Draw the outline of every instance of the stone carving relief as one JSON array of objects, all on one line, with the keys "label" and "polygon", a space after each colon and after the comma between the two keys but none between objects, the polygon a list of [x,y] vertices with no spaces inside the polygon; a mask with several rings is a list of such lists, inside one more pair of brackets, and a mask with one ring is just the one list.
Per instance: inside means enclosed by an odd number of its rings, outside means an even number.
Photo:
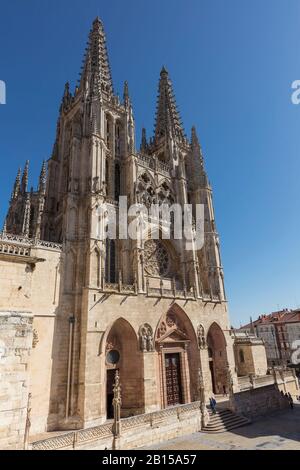
[{"label": "stone carving relief", "polygon": [[206,339],[204,326],[201,324],[198,325],[197,331],[198,345],[200,349],[206,349],[207,347],[207,343]]},{"label": "stone carving relief", "polygon": [[141,204],[143,204],[147,207],[151,206],[151,204],[155,204],[156,202],[156,197],[155,193],[151,179],[147,174],[148,173],[145,173],[140,176],[138,181],[137,183],[136,190],[137,202]]},{"label": "stone carving relief", "polygon": [[34,349],[37,345],[39,341],[38,333],[36,329],[33,329],[33,333],[32,348]]},{"label": "stone carving relief", "polygon": [[153,337],[153,332],[151,326],[148,324],[143,324],[139,329],[140,348],[142,352],[151,352],[154,350]]},{"label": "stone carving relief", "polygon": [[173,204],[175,201],[174,197],[168,184],[166,183],[168,182],[164,182],[160,187],[158,190],[158,203],[161,204],[165,204],[169,206]]},{"label": "stone carving relief", "polygon": [[187,338],[187,336],[184,328],[180,323],[175,313],[171,312],[169,312],[162,320],[159,326],[157,333],[157,338],[159,339],[170,334],[174,333],[178,334],[181,338],[182,339]]},{"label": "stone carving relief", "polygon": [[106,344],[106,352],[108,352],[112,350],[118,349],[119,347],[119,345],[118,340],[116,336],[114,336],[109,338]]}]

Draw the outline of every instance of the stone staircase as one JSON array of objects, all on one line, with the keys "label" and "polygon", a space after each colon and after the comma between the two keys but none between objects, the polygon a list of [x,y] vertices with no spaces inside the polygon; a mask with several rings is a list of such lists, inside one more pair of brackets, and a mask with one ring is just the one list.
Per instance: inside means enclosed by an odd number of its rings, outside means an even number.
[{"label": "stone staircase", "polygon": [[210,409],[209,414],[210,418],[209,422],[202,431],[208,433],[220,433],[232,430],[232,429],[247,425],[251,423],[250,420],[227,409],[217,411],[214,415]]}]

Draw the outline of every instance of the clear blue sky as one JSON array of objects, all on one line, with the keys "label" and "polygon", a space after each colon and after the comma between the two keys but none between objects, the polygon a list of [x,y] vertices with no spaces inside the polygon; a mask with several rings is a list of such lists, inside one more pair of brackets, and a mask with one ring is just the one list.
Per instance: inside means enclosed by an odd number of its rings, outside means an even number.
[{"label": "clear blue sky", "polygon": [[0,184],[0,219],[2,223],[18,166],[30,159],[32,183],[36,183],[42,159],[50,156],[54,139],[57,116],[64,85],[68,79],[74,87],[79,72],[91,21],[99,14],[105,27],[115,90],[122,94],[123,81],[128,80],[134,107],[138,139],[143,125],[152,133],[160,67],[165,64],[172,78],[181,115],[188,135],[192,125],[196,124],[206,159],[206,166],[213,186],[217,225],[221,238],[226,287],[232,323],[247,322],[249,317],[284,307],[300,306],[300,256],[299,252],[300,222],[299,178],[300,174],[300,107],[291,104],[291,83],[300,77],[300,4],[299,0],[85,0],[2,0],[0,6],[0,79],[7,83],[7,104],[0,106],[0,151],[1,161]]}]

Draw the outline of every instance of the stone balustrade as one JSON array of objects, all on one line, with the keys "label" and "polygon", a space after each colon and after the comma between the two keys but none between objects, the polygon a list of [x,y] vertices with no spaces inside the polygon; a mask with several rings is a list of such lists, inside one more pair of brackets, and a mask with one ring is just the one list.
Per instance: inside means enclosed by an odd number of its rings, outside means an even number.
[{"label": "stone balustrade", "polygon": [[52,249],[57,250],[62,250],[62,244],[54,242],[46,241],[38,239],[34,239],[18,235],[6,233],[7,232],[0,232],[0,252],[11,254],[15,254],[25,256],[30,256],[30,251],[31,247],[39,247]]},{"label": "stone balustrade", "polygon": [[171,170],[170,166],[154,157],[147,156],[142,154],[138,154],[138,163],[139,163],[148,168],[162,173],[166,175],[169,175]]},{"label": "stone balustrade", "polygon": [[[196,401],[188,404],[180,405],[154,412],[121,419],[121,434],[125,449],[126,447],[126,441],[130,442],[130,446],[135,447],[134,440],[139,439],[145,444],[149,442],[147,435],[152,435],[153,440],[159,439],[164,440],[168,438],[168,433],[184,433],[190,430],[194,431],[199,430],[200,424],[200,402]],[[82,430],[69,432],[42,440],[34,442],[30,446],[32,450],[45,450],[87,448],[112,448],[114,435],[113,430],[113,423],[111,422],[102,425]],[[161,430],[159,434],[157,430]]]},{"label": "stone balustrade", "polygon": [[264,387],[270,385],[277,384],[281,385],[284,381],[289,382],[294,382],[295,378],[293,372],[288,370],[281,370],[276,372],[276,378],[272,373],[267,375],[259,376],[254,376],[254,375],[238,377],[238,382],[240,391],[244,391],[256,388]]}]

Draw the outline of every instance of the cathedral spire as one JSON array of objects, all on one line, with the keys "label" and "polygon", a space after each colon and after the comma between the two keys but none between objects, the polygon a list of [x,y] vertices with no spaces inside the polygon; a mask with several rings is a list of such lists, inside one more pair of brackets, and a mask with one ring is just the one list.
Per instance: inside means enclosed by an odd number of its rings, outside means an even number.
[{"label": "cathedral spire", "polygon": [[46,164],[45,159],[42,164],[42,166],[40,174],[39,181],[38,192],[41,194],[45,194],[46,188]]},{"label": "cathedral spire", "polygon": [[204,171],[204,163],[202,151],[197,134],[195,125],[193,126],[191,130],[191,146],[193,154],[197,157],[198,155],[200,162],[201,167]]},{"label": "cathedral spire", "polygon": [[176,103],[171,80],[170,79],[167,71],[164,66],[160,73],[156,118],[155,129],[155,138],[156,140],[171,134],[182,139],[184,138],[184,133]]},{"label": "cathedral spire", "polygon": [[27,191],[28,182],[29,164],[29,160],[26,160],[24,171],[22,177],[21,188],[21,192],[24,193]]},{"label": "cathedral spire", "polygon": [[13,199],[17,198],[18,195],[20,191],[21,173],[21,168],[19,168],[18,171],[15,181],[14,186],[12,193],[12,194],[11,198]]},{"label": "cathedral spire", "polygon": [[102,23],[98,17],[94,21],[90,33],[85,56],[82,74],[81,75],[81,88],[86,90],[92,96],[99,96],[102,94],[108,98],[113,94],[113,87],[107,51],[105,34]]},{"label": "cathedral spire", "polygon": [[191,132],[191,171],[190,169],[191,184],[194,189],[198,187],[205,188],[209,186],[209,182],[207,176],[204,165],[204,161],[202,151],[197,134],[195,126],[193,126]]}]

